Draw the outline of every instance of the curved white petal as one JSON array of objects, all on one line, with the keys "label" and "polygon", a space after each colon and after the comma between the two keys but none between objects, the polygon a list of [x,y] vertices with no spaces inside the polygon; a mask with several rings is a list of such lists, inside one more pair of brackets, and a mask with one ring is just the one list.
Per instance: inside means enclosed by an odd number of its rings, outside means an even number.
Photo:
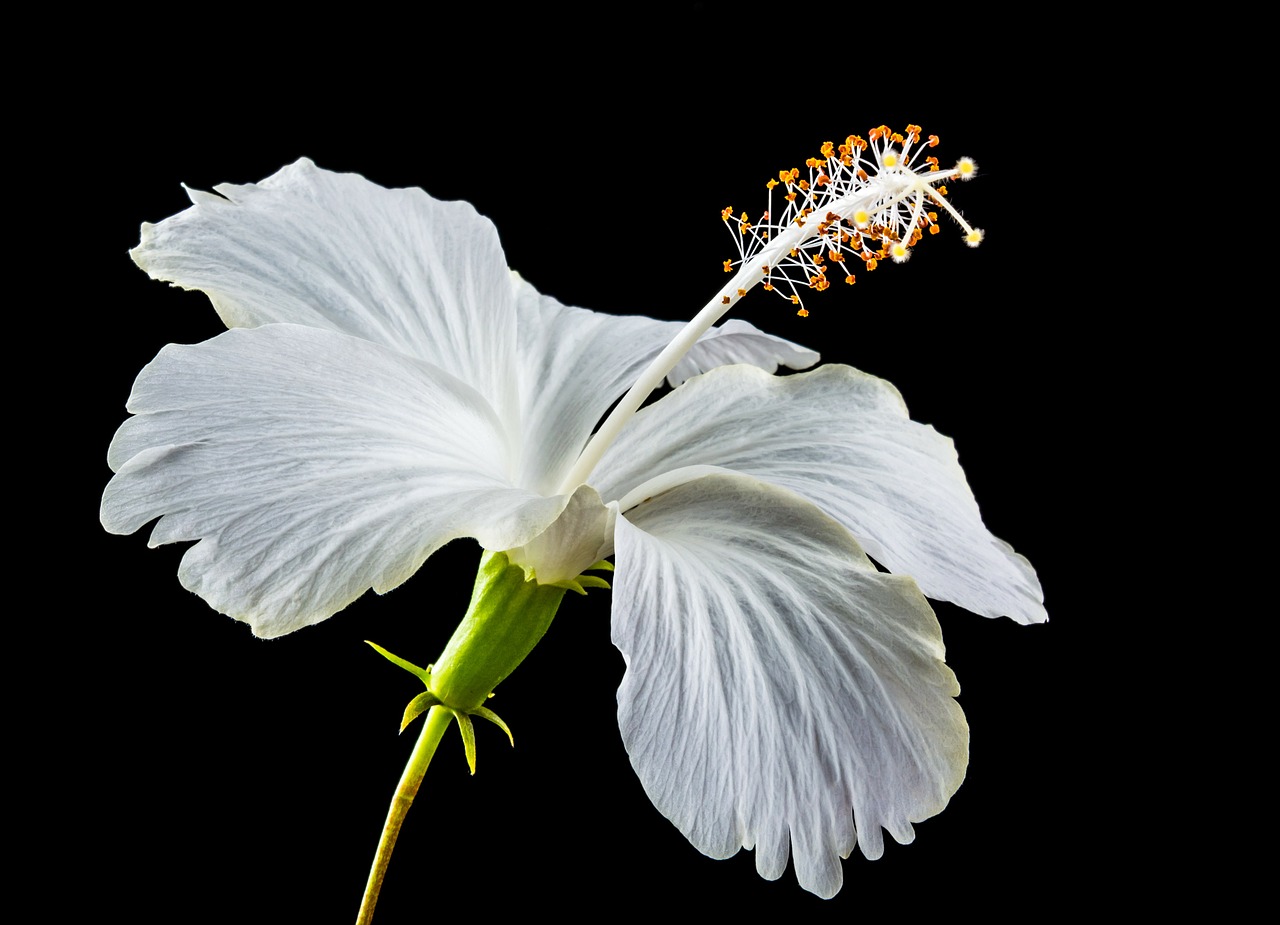
[{"label": "curved white petal", "polygon": [[326,172],[304,158],[257,184],[216,186],[217,195],[189,190],[194,206],[156,225],[145,224],[133,258],[150,276],[207,293],[227,327],[251,327],[280,321],[345,332],[425,360],[471,385],[505,415],[511,401],[509,371],[514,353],[515,306],[505,260],[494,226],[465,202],[438,202],[419,189],[385,189],[357,175]]},{"label": "curved white petal", "polygon": [[505,551],[510,563],[526,569],[526,579],[536,578],[540,584],[552,584],[575,579],[594,564],[613,554],[613,534],[617,507],[603,505],[597,492],[588,485],[581,485],[571,495],[563,511],[553,524],[525,545]]},{"label": "curved white petal", "polygon": [[[634,382],[650,361],[685,327],[684,323],[659,321],[642,316],[615,316],[566,306],[536,290],[515,273],[519,321],[519,386],[524,443],[520,484],[537,491],[554,492],[605,413]],[[745,322],[729,322],[706,333],[672,374],[672,384],[724,363],[747,363],[773,373],[781,363],[798,370],[816,362],[819,355],[783,339],[764,334]]]},{"label": "curved white petal", "polygon": [[976,613],[991,616],[1007,615],[1024,624],[1046,620],[1042,590],[1030,564],[985,528],[951,442],[930,427],[910,421],[899,393],[888,382],[844,366],[831,366],[791,377],[773,377],[746,366],[724,367],[694,379],[636,415],[589,478],[606,501],[615,500],[659,473],[686,466],[714,465],[745,473],[803,494],[850,530],[870,555],[894,572],[913,576],[929,597],[952,601]]},{"label": "curved white petal", "polygon": [[326,330],[293,325],[269,325],[254,329],[235,329],[197,346],[168,346],[139,374],[128,408],[137,415],[123,423],[112,444],[108,460],[117,473],[103,494],[102,521],[109,531],[128,534],[158,516],[150,544],[200,539],[185,555],[180,571],[181,582],[217,609],[252,624],[257,636],[276,636],[327,618],[370,588],[383,592],[406,580],[438,546],[458,536],[475,536],[486,548],[503,549],[527,543],[557,518],[569,498],[545,498],[511,487],[505,434],[489,405],[470,387],[435,367],[367,341]]},{"label": "curved white petal", "polygon": [[913,839],[913,823],[939,812],[964,778],[968,736],[954,676],[945,665],[937,620],[912,580],[878,573],[843,527],[794,494],[740,475],[711,475],[688,482],[633,508],[617,521],[612,632],[629,667],[618,694],[620,727],[631,761],[654,804],[705,854],[722,858],[754,846],[760,875],[773,880],[785,870],[789,845],[800,885],[827,898],[843,883],[839,857],[847,857],[858,840],[869,859],[882,854],[882,827],[903,844]]},{"label": "curved white petal", "polygon": [[667,385],[677,387],[692,377],[720,366],[736,364],[746,364],[774,374],[780,365],[795,370],[807,369],[818,363],[820,356],[817,352],[759,330],[749,323],[739,319],[729,319],[719,326],[710,329],[676,365],[667,376]]}]

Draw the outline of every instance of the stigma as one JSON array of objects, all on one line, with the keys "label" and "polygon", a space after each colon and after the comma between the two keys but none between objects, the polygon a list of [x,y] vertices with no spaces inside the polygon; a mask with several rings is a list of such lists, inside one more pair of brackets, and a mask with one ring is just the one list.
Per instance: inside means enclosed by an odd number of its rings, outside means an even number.
[{"label": "stigma", "polygon": [[756,218],[726,208],[721,215],[738,243],[738,258],[722,262],[725,273],[750,263],[765,266],[764,288],[784,296],[806,316],[801,293],[807,289],[822,291],[829,287],[828,272],[834,268],[846,283],[854,283],[853,266],[860,260],[864,269],[873,270],[880,260],[905,263],[926,234],[938,234],[939,208],[959,224],[966,245],[977,247],[984,233],[970,225],[947,198],[946,181],[971,179],[978,172],[976,163],[966,156],[947,169],[929,152],[940,144],[937,135],[923,136],[921,127],[913,124],[898,133],[883,125],[870,130],[865,138],[850,134],[842,143],[824,142],[818,156],[806,159],[807,174],[797,167],[782,170],[767,182],[768,208]]}]

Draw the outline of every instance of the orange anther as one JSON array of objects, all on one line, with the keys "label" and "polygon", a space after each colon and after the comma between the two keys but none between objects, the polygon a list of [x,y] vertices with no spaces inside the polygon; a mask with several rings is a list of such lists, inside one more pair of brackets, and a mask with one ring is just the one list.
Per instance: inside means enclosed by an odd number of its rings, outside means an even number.
[{"label": "orange anther", "polygon": [[854,275],[850,274],[851,275],[846,276],[844,282],[849,285],[854,285],[856,281]]},{"label": "orange anther", "polygon": [[726,295],[722,297],[722,304],[729,305],[731,301],[730,297]]},{"label": "orange anther", "polygon": [[823,157],[828,159],[832,157],[834,153],[834,146],[831,140],[823,143],[820,150]]},{"label": "orange anther", "polygon": [[932,135],[932,134],[928,136],[928,145],[931,147],[936,147],[940,143],[938,135]]},{"label": "orange anther", "polygon": [[936,224],[932,224],[929,229],[930,234],[936,234],[940,232],[940,226]]},{"label": "orange anther", "polygon": [[801,307],[796,314],[800,317],[808,317],[809,313],[807,309]]},{"label": "orange anther", "polygon": [[726,273],[732,272],[732,261],[727,259],[728,260],[723,261],[723,268]]},{"label": "orange anther", "polygon": [[770,179],[767,184],[767,189],[771,190],[778,185],[778,180]]}]

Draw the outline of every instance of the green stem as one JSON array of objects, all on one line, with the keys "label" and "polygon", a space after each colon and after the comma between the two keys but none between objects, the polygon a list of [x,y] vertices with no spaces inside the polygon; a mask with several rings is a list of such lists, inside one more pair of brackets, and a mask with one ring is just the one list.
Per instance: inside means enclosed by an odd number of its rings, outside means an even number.
[{"label": "green stem", "polygon": [[388,864],[403,822],[415,797],[438,744],[453,719],[453,714],[444,707],[434,706],[430,710],[409,761],[404,770],[390,805],[362,900],[356,925],[370,925]]},{"label": "green stem", "polygon": [[470,716],[475,714],[496,723],[510,736],[508,727],[484,705],[496,686],[522,662],[546,632],[564,596],[566,589],[526,580],[523,568],[511,564],[505,552],[485,552],[482,557],[467,613],[433,666],[423,670],[375,645],[381,654],[424,681],[435,705],[431,707],[413,753],[403,773],[389,809],[362,902],[356,925],[370,925],[386,870],[400,830],[442,735],[456,716],[462,729],[467,758],[474,774],[474,747]]}]

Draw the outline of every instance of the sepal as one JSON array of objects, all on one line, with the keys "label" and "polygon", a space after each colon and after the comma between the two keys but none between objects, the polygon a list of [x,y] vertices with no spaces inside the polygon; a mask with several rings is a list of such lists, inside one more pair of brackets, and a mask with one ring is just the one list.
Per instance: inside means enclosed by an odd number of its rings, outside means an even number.
[{"label": "sepal", "polygon": [[429,689],[430,685],[432,666],[429,665],[426,669],[421,668],[415,664],[395,655],[372,641],[366,640],[364,641],[388,660],[419,678]]},{"label": "sepal", "polygon": [[441,703],[439,699],[428,690],[417,695],[406,707],[402,717],[399,730],[401,734],[409,724],[420,715],[431,707]]}]

